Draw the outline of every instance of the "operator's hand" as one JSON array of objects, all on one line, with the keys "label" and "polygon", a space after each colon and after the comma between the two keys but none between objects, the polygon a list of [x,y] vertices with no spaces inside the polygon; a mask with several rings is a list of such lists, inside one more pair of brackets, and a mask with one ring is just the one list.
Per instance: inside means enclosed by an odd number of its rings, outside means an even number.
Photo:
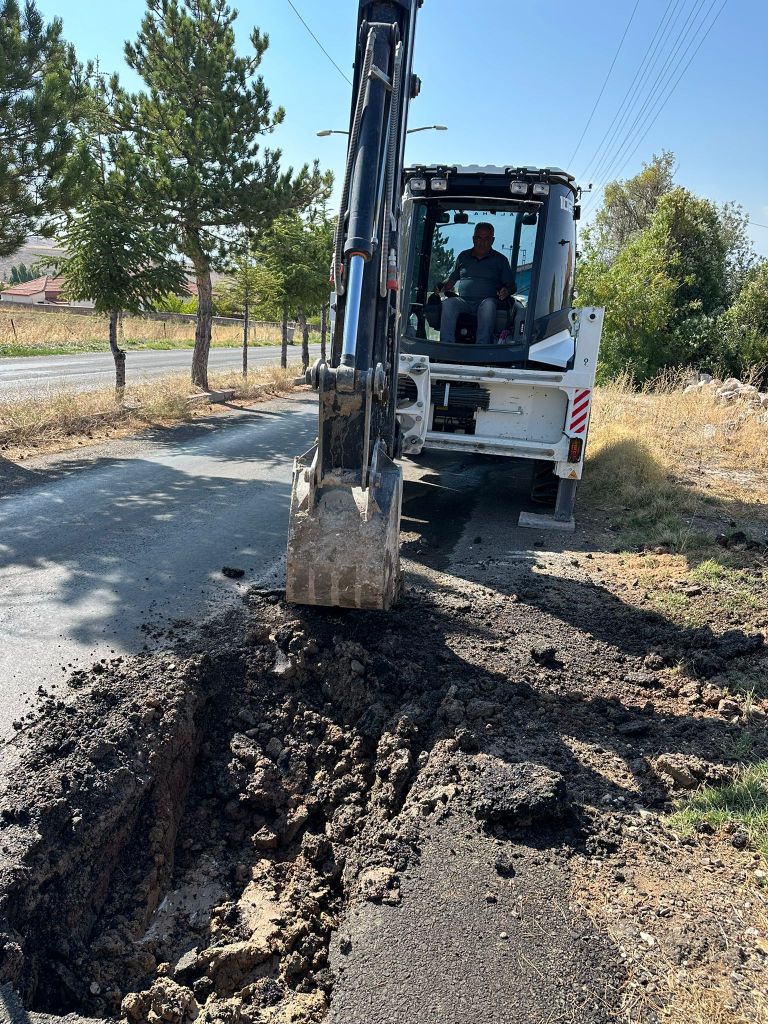
[{"label": "operator's hand", "polygon": [[497,298],[501,301],[505,301],[510,295],[510,291],[506,286],[502,286],[499,290],[497,294]]}]

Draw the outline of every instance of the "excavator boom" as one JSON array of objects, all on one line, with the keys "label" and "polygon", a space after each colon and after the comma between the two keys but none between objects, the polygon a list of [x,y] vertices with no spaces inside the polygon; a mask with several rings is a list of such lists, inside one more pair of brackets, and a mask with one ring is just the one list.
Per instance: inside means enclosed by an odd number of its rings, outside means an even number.
[{"label": "excavator boom", "polygon": [[399,532],[403,474],[395,462],[397,443],[396,400],[399,356],[397,322],[397,307],[400,201],[409,100],[418,93],[418,80],[411,74],[416,13],[422,0],[360,0],[349,141],[331,273],[337,297],[331,362],[319,362],[308,371],[308,378],[319,393],[319,423],[317,444],[295,460],[287,552],[287,600],[297,603],[386,610],[395,601],[399,587]]}]

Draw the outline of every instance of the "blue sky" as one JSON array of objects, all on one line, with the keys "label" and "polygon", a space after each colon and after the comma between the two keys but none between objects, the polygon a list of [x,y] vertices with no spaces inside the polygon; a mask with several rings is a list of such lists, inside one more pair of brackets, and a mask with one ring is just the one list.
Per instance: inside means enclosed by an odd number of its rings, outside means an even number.
[{"label": "blue sky", "polygon": [[[668,67],[656,95],[665,97],[664,82],[674,82],[700,40],[724,0],[639,0],[605,91],[574,160],[570,160],[606,76],[637,0],[529,0],[526,4],[498,0],[426,0],[419,14],[415,67],[423,81],[422,95],[411,105],[410,125],[445,123],[449,132],[423,132],[410,137],[407,158],[414,162],[478,163],[560,165],[575,173],[581,183],[631,175],[655,152],[670,148],[677,156],[677,182],[720,203],[731,199],[743,205],[754,223],[768,225],[768,60],[768,0],[727,0],[716,23],[644,139],[638,133],[652,113],[639,118],[634,140],[616,152],[659,72]],[[261,67],[274,102],[286,107],[286,120],[272,140],[283,152],[285,162],[297,166],[316,158],[340,176],[343,168],[344,137],[316,138],[318,129],[347,127],[351,88],[303,27],[287,0],[241,0],[238,39],[244,49],[251,25],[269,33],[271,44]],[[98,57],[104,71],[118,71],[127,86],[138,86],[122,57],[123,40],[135,37],[145,5],[143,0],[96,4],[91,0],[36,0],[45,17],[61,16],[66,37],[75,44],[81,59]],[[340,68],[351,77],[357,0],[292,0]],[[635,109],[611,146],[609,126],[660,26],[654,60]],[[757,252],[768,257],[768,228],[749,227]],[[679,65],[671,53],[678,36],[683,50],[694,40]]]}]

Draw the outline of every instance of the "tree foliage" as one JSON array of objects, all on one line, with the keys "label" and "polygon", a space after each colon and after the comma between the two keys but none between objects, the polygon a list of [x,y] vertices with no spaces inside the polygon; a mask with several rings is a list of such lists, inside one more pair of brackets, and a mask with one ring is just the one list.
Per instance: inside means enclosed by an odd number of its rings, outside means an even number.
[{"label": "tree foliage", "polygon": [[156,221],[173,224],[179,249],[191,260],[197,277],[199,299],[192,381],[206,388],[212,312],[211,268],[223,261],[242,228],[261,233],[285,210],[303,208],[324,186],[317,165],[312,171],[306,166],[297,174],[280,168],[281,151],[262,148],[262,141],[284,118],[283,108],[273,108],[259,69],[269,38],[254,27],[250,35],[251,54],[242,57],[235,51],[234,12],[224,0],[149,0],[137,39],[125,47],[126,61],[142,78],[148,90],[129,97],[122,105],[122,122],[130,134],[129,156],[147,205],[155,204]]},{"label": "tree foliage", "polygon": [[21,6],[17,0],[0,0],[0,256],[10,255],[20,247],[32,230],[49,231],[53,217],[71,201],[76,178],[68,174],[68,157],[74,145],[72,122],[76,118],[81,81],[81,72],[72,47],[63,41],[61,20],[55,19],[47,26],[31,0]]},{"label": "tree foliage", "polygon": [[606,189],[606,202],[585,237],[585,255],[578,267],[578,289],[580,303],[606,306],[606,317],[601,354],[600,376],[606,378],[629,369],[641,380],[657,374],[663,367],[692,364],[713,369],[722,367],[736,373],[745,363],[745,352],[724,345],[723,318],[749,277],[755,258],[746,230],[747,220],[740,208],[731,203],[721,207],[671,182],[673,154],[663,154],[628,182],[618,182]]},{"label": "tree foliage", "polygon": [[125,379],[125,355],[117,346],[117,321],[122,312],[139,313],[167,295],[186,289],[186,276],[181,260],[174,254],[172,235],[167,225],[156,225],[140,203],[131,174],[134,165],[124,166],[125,149],[113,131],[111,105],[119,94],[116,80],[109,89],[98,75],[90,86],[74,157],[82,176],[80,205],[69,217],[60,237],[67,254],[60,264],[65,280],[65,295],[74,300],[92,300],[96,310],[109,316],[109,342],[115,359],[118,395],[122,395]]},{"label": "tree foliage", "polygon": [[763,262],[754,268],[738,297],[723,318],[723,332],[730,358],[734,362],[745,364],[761,364],[764,368],[768,368],[768,262]]},{"label": "tree foliage", "polygon": [[644,164],[641,171],[631,179],[611,182],[605,187],[602,207],[595,216],[593,224],[584,233],[585,250],[607,263],[613,262],[630,239],[648,228],[660,199],[672,190],[675,158],[673,153],[665,151],[659,156],[654,155],[650,163]]},{"label": "tree foliage", "polygon": [[168,238],[147,223],[142,213],[127,202],[118,182],[112,181],[106,186],[102,195],[94,195],[71,220],[62,237],[68,254],[61,267],[66,280],[65,295],[76,300],[92,300],[97,311],[103,313],[121,312],[138,313],[171,292],[185,289],[185,272],[180,261],[169,258]]},{"label": "tree foliage", "polygon": [[33,280],[36,275],[28,268],[25,263],[21,262],[17,265],[13,265],[10,270],[9,281],[11,285],[23,283]]}]

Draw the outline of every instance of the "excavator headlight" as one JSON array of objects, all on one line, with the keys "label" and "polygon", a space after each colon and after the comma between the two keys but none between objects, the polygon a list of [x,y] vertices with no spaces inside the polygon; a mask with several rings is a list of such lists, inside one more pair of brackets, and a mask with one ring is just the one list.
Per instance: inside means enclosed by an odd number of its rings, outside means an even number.
[{"label": "excavator headlight", "polygon": [[510,192],[514,195],[523,196],[528,194],[528,183],[524,181],[514,181],[510,183]]},{"label": "excavator headlight", "polygon": [[427,183],[426,178],[420,177],[415,177],[410,179],[409,185],[411,193],[421,192],[425,192]]},{"label": "excavator headlight", "polygon": [[431,180],[431,190],[435,192],[439,191],[444,192],[447,190],[447,178],[433,177]]},{"label": "excavator headlight", "polygon": [[532,190],[534,196],[548,196],[550,187],[548,183],[537,182],[533,184],[533,188]]}]

